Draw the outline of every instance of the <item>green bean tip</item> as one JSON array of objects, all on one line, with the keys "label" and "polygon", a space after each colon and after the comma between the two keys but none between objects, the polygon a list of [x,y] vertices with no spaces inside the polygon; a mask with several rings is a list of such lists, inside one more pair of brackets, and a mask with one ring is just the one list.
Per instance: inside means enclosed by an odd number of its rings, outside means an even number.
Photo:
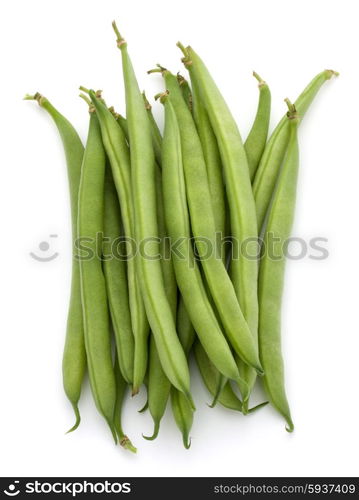
[{"label": "green bean tip", "polygon": [[159,432],[160,426],[160,422],[158,421],[154,421],[154,430],[152,435],[150,436],[145,436],[143,433],[142,435],[144,439],[151,441],[157,438]]},{"label": "green bean tip", "polygon": [[64,434],[68,434],[71,433],[77,429],[79,427],[81,420],[80,414],[77,405],[73,404],[73,408],[75,415],[76,419],[75,424]]},{"label": "green bean tip", "polygon": [[189,450],[191,446],[191,439],[188,435],[188,433],[185,433],[183,436],[183,444],[185,448],[185,449]]},{"label": "green bean tip", "polygon": [[126,42],[125,40],[120,33],[118,29],[115,21],[113,21],[112,24],[113,29],[117,37],[117,44],[118,48],[120,48],[126,44]]}]

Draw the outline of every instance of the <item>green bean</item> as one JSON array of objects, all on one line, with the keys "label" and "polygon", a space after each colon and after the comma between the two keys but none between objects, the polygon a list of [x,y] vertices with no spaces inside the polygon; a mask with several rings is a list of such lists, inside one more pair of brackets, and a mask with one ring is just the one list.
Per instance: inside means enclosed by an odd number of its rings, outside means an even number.
[{"label": "green bean", "polygon": [[185,353],[189,352],[192,346],[196,336],[196,334],[191,321],[188,313],[182,296],[180,294],[178,302],[177,313],[176,318],[177,330],[180,341],[184,349]]},{"label": "green bean", "polygon": [[[260,374],[262,372],[256,347],[237,300],[235,291],[222,260],[218,258],[215,251],[217,247],[215,223],[208,182],[206,167],[199,137],[191,114],[184,101],[175,76],[167,70],[161,70],[165,79],[166,87],[169,91],[171,102],[174,108],[180,131],[182,153],[183,157],[183,166],[186,184],[186,192],[190,215],[193,234],[210,291],[227,335],[232,346],[245,362],[255,367]],[[195,322],[194,315],[190,315],[193,325],[199,335],[198,328]],[[189,313],[191,306],[186,302],[186,307]]]},{"label": "green bean", "polygon": [[[194,345],[194,352],[197,364],[201,374],[204,383],[210,393],[215,397],[218,387],[220,374],[208,357],[200,343],[197,340]],[[228,381],[218,396],[218,400],[221,405],[234,410],[242,412],[242,402],[234,392]]]},{"label": "green bean", "polygon": [[258,266],[255,257],[257,253],[258,240],[255,206],[250,181],[246,156],[239,131],[226,103],[206,67],[199,57],[190,47],[186,49],[182,48],[185,54],[183,61],[189,69],[192,81],[196,82],[207,110],[214,131],[216,135],[223,165],[230,215],[231,230],[233,237],[234,258],[232,259],[230,272],[235,292],[250,331],[253,350],[257,351],[258,308],[257,291]]},{"label": "green bean", "polygon": [[146,373],[147,365],[148,349],[147,345],[149,329],[138,280],[138,272],[136,260],[131,254],[133,250],[131,244],[134,240],[135,233],[134,228],[134,220],[133,199],[131,191],[131,169],[129,148],[124,134],[114,117],[101,100],[97,98],[94,92],[90,90],[90,97],[95,107],[100,123],[103,143],[110,162],[116,188],[121,205],[121,211],[125,231],[128,257],[127,262],[129,297],[132,326],[135,340],[135,351],[133,385],[133,394],[137,393]]},{"label": "green bean", "polygon": [[93,256],[90,260],[79,255],[81,292],[84,326],[84,334],[89,376],[92,392],[97,408],[107,422],[113,435],[115,442],[117,441],[113,420],[116,397],[116,383],[112,363],[110,327],[105,280],[102,269],[101,258],[96,251],[97,235],[103,232],[104,206],[104,185],[106,157],[102,143],[100,125],[93,107],[90,111],[90,122],[87,141],[83,159],[78,199],[78,237],[80,242],[83,237],[88,243],[88,248],[92,250]]},{"label": "green bean", "polygon": [[[208,357],[200,343],[197,341],[194,345],[194,352],[197,364],[204,383],[208,391],[214,396],[215,396],[219,383],[218,379],[220,375],[218,371]],[[229,381],[227,381],[218,397],[219,403],[226,408],[241,412],[243,412],[243,404],[242,402],[235,393]],[[248,410],[248,413],[252,413],[258,409],[268,404],[268,402],[263,402]]]},{"label": "green bean", "polygon": [[271,105],[271,95],[270,90],[266,82],[262,80],[260,76],[255,72],[253,72],[253,76],[258,80],[259,94],[259,98],[256,116],[251,129],[244,144],[244,147],[246,152],[251,181],[253,181],[256,172],[266,144],[269,126]]},{"label": "green bean", "polygon": [[158,260],[159,247],[156,215],[156,194],[155,165],[150,126],[142,97],[127,49],[127,44],[118,31],[114,22],[113,25],[117,38],[117,44],[121,51],[126,100],[126,113],[129,131],[132,174],[132,187],[134,203],[136,238],[142,244],[146,243],[146,258],[138,253],[137,258],[139,265],[139,279],[149,321],[155,340],[161,364],[170,382],[187,396],[191,402],[189,369],[186,358],[178,338],[169,302],[166,296],[161,268],[161,264]]},{"label": "green bean", "polygon": [[[201,142],[205,161],[207,169],[209,187],[212,201],[216,230],[217,234],[222,238],[226,235],[226,216],[225,189],[223,177],[223,172],[221,159],[216,137],[214,133],[206,110],[201,100],[199,91],[195,80],[192,84],[193,92],[193,115]],[[222,257],[225,258],[225,253],[223,250]]]},{"label": "green bean", "polygon": [[133,445],[129,438],[124,433],[122,426],[122,411],[124,399],[127,389],[127,385],[125,380],[122,376],[117,357],[115,357],[114,369],[116,381],[116,400],[114,414],[114,423],[119,442],[119,444],[124,448],[136,454],[137,450]]},{"label": "green bean", "polygon": [[153,334],[150,340],[149,369],[148,407],[154,424],[153,434],[149,436],[142,435],[146,440],[154,440],[158,435],[161,421],[165,412],[171,388],[171,384],[162,368],[155,341]]},{"label": "green bean", "polygon": [[189,435],[192,426],[193,420],[193,410],[188,402],[182,393],[174,388],[172,388],[171,393],[171,403],[173,415],[176,423],[178,427],[182,434],[183,444],[186,449],[190,449],[191,441]]},{"label": "green bean", "polygon": [[[263,227],[265,218],[271,199],[280,168],[284,157],[288,142],[289,134],[289,124],[286,116],[284,116],[279,123],[271,135],[264,151],[257,171],[253,183],[253,192],[256,204],[258,227],[260,231]],[[323,84],[333,76],[338,76],[337,72],[330,70],[325,70],[314,77],[294,103],[301,119],[303,118],[310,105]]]},{"label": "green bean", "polygon": [[[144,436],[145,439],[152,440],[156,438],[159,432],[160,424],[166,408],[171,389],[171,384],[163,370],[160,361],[154,339],[152,336],[150,344],[149,378],[148,391],[148,396],[149,410],[154,422],[154,431],[152,436]],[[164,213],[164,205],[162,189],[162,176],[160,168],[157,165],[156,172],[157,212],[159,234],[161,241],[160,245],[161,263],[165,291],[169,301],[173,317],[176,318],[177,300],[177,287],[170,250],[168,239],[166,237],[166,233]]]},{"label": "green bean", "polygon": [[177,73],[177,80],[179,84],[184,99],[188,107],[191,112],[193,111],[193,97],[191,88],[187,80],[179,73]]},{"label": "green bean", "polygon": [[153,115],[152,111],[152,107],[147,98],[145,92],[142,92],[143,99],[145,104],[145,107],[150,124],[152,140],[155,158],[159,166],[161,166],[161,157],[162,137],[158,126]]},{"label": "green bean", "polygon": [[[71,291],[67,322],[66,337],[62,363],[63,379],[63,384],[66,395],[72,405],[76,418],[75,424],[68,432],[75,430],[80,424],[80,415],[78,407],[86,366],[86,357],[84,340],[80,282],[79,260],[73,259],[72,268]],[[70,193],[73,247],[74,253],[74,244],[77,234],[78,193],[84,148],[76,131],[67,119],[57,111],[45,97],[37,93],[33,96],[27,95],[25,100],[37,100],[38,104],[47,111],[55,123],[60,135],[64,148],[66,158]]]},{"label": "green bean", "polygon": [[134,341],[129,303],[126,262],[123,257],[126,251],[126,246],[125,242],[120,240],[123,236],[123,230],[119,202],[110,167],[107,165],[105,180],[105,204],[104,227],[103,256],[103,267],[107,291],[110,313],[116,341],[116,348],[118,361],[122,376],[128,384],[133,384],[134,360]]},{"label": "green bean", "polygon": [[165,107],[165,127],[162,152],[162,172],[165,214],[167,230],[172,242],[176,242],[177,251],[173,253],[173,260],[177,283],[192,323],[206,352],[218,369],[227,377],[233,379],[238,379],[238,370],[229,346],[219,326],[215,315],[208,299],[199,269],[194,258],[191,242],[190,223],[187,208],[185,180],[183,170],[180,131],[172,101],[172,96],[165,93],[160,98]]},{"label": "green bean", "polygon": [[[284,246],[290,234],[294,216],[299,160],[298,141],[297,137],[298,117],[294,106],[287,100],[289,110],[287,119],[290,125],[290,137],[287,150],[282,169],[279,176],[270,211],[265,235],[259,275],[259,304],[260,308],[259,341],[260,354],[265,372],[263,382],[269,399],[271,403],[285,419],[287,423],[286,429],[291,432],[294,428],[286,395],[284,380],[284,368],[281,350],[281,329],[280,325],[281,307],[285,267],[285,261]],[[269,250],[269,240],[273,241]]]},{"label": "green bean", "polygon": [[[234,256],[231,261],[230,274],[239,304],[249,328],[254,349],[258,351],[258,305],[257,290],[258,268],[256,257],[258,246],[258,236],[255,206],[248,169],[248,165],[245,151],[238,128],[224,99],[206,67],[198,55],[189,47],[185,49],[180,43],[178,45],[184,53],[183,61],[190,73],[192,85],[196,85],[200,92],[212,126],[217,139],[223,166],[228,201]],[[250,390],[253,385],[256,376],[254,370],[244,365],[241,361],[247,361],[238,353],[242,359],[238,364],[240,371],[241,379],[245,381]],[[249,395],[242,383],[240,388],[245,402]]]}]

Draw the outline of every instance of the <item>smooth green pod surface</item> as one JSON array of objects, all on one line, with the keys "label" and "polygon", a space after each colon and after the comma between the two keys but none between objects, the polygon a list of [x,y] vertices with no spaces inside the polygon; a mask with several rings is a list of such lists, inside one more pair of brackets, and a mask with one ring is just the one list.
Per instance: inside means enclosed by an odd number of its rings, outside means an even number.
[{"label": "smooth green pod surface", "polygon": [[238,370],[229,346],[220,328],[208,298],[197,263],[195,261],[190,239],[191,238],[190,225],[187,207],[185,182],[182,161],[180,128],[177,121],[176,114],[171,102],[171,97],[164,94],[162,98],[165,108],[165,126],[162,153],[162,170],[165,213],[167,229],[172,242],[176,244],[176,250],[173,254],[173,259],[177,282],[186,307],[187,312],[204,348],[213,362],[222,373],[229,378],[238,379]]},{"label": "smooth green pod surface", "polygon": [[[270,210],[266,232],[264,238],[263,252],[260,265],[259,280],[259,300],[260,310],[259,341],[260,355],[265,371],[263,382],[268,396],[271,403],[286,420],[287,424],[287,429],[290,433],[294,428],[285,391],[284,378],[284,366],[281,351],[281,306],[284,280],[285,264],[285,243],[290,235],[294,214],[299,161],[299,154],[297,134],[298,118],[293,105],[289,111],[287,119],[290,125],[290,137],[288,147]],[[267,247],[273,242],[270,249]]]},{"label": "smooth green pod surface", "polygon": [[[86,368],[86,356],[84,340],[79,262],[73,258],[70,300],[67,320],[66,337],[63,355],[62,369],[63,373],[63,384],[66,395],[71,403],[75,413],[76,421],[70,432],[76,429],[80,423],[80,414],[78,408],[82,385]],[[38,93],[33,96],[25,96],[26,100],[37,100],[38,104],[47,111],[53,120],[59,132],[63,145],[66,159],[69,184],[73,242],[73,254],[75,250],[74,245],[77,234],[78,194],[84,150],[83,145],[76,131],[69,121],[43,96]]]},{"label": "smooth green pod surface", "polygon": [[139,267],[139,279],[148,319],[156,342],[156,346],[163,369],[172,384],[185,394],[188,399],[192,401],[190,390],[190,376],[186,358],[178,338],[169,302],[165,292],[161,265],[158,259],[159,250],[156,197],[155,162],[152,143],[151,129],[131,61],[127,51],[127,44],[113,24],[117,37],[117,44],[121,51],[126,100],[126,114],[129,132],[131,159],[132,190],[134,205],[136,240],[142,244],[146,244],[146,256],[137,253],[137,260]]},{"label": "smooth green pod surface", "polygon": [[103,143],[110,163],[115,184],[121,206],[121,211],[126,239],[127,261],[127,271],[132,328],[135,339],[135,351],[133,385],[133,394],[137,393],[143,381],[147,368],[149,327],[139,284],[137,263],[133,253],[133,243],[137,244],[134,227],[134,211],[131,184],[131,166],[129,149],[124,132],[104,103],[98,98],[94,92],[90,90],[89,94],[99,119]]},{"label": "smooth green pod surface", "polygon": [[[190,214],[191,226],[197,249],[210,291],[220,317],[227,336],[232,346],[245,362],[253,366],[261,373],[261,369],[256,346],[240,308],[234,289],[223,262],[216,253],[217,246],[215,221],[213,212],[206,168],[201,143],[191,114],[184,101],[175,76],[165,69],[163,74],[180,130],[181,143],[187,200]],[[186,303],[186,307],[189,313],[189,307]]]},{"label": "smooth green pod surface", "polygon": [[126,253],[125,243],[123,239],[124,234],[122,224],[120,207],[117,192],[115,187],[111,170],[108,165],[106,168],[104,200],[105,198],[103,255],[103,268],[112,323],[115,335],[116,347],[118,362],[121,373],[127,384],[133,384],[134,366],[134,338],[132,329],[127,278],[127,273],[125,257]]},{"label": "smooth green pod surface", "polygon": [[112,361],[110,327],[105,280],[102,269],[101,257],[96,247],[98,234],[103,233],[104,206],[104,184],[106,160],[105,151],[102,144],[100,125],[96,113],[91,111],[88,136],[83,159],[78,200],[78,239],[86,242],[87,249],[93,254],[91,259],[79,254],[81,292],[84,326],[84,334],[89,376],[92,392],[97,408],[107,422],[115,440],[117,440],[113,422],[113,418],[116,398],[116,387]]}]

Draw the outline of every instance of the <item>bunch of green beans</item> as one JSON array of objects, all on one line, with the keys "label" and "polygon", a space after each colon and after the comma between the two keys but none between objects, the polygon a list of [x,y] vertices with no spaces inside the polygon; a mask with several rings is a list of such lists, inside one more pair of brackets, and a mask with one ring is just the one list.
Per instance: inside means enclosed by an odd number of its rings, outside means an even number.
[{"label": "bunch of green beans", "polygon": [[[106,104],[101,92],[79,87],[89,112],[89,128],[85,146],[69,121],[42,94],[26,95],[26,99],[35,100],[53,119],[63,142],[68,172],[72,220],[73,250],[72,280],[63,363],[63,382],[66,395],[74,409],[75,423],[69,432],[75,430],[80,423],[79,402],[86,368],[96,408],[105,420],[115,442],[133,452],[137,452],[122,428],[122,411],[127,390],[134,396],[145,386],[148,400],[140,412],[150,411],[154,427],[152,435],[143,437],[152,441],[159,434],[161,421],[170,402],[174,419],[186,448],[190,447],[195,404],[191,390],[190,361],[192,356],[214,407],[218,404],[246,415],[270,403],[286,421],[286,429],[291,432],[294,426],[285,390],[284,365],[281,349],[281,307],[285,268],[285,244],[290,236],[294,216],[299,162],[298,125],[324,82],[338,73],[326,69],[316,76],[293,103],[286,99],[287,111],[268,139],[271,105],[271,95],[268,84],[254,71],[259,89],[258,107],[250,131],[244,143],[229,107],[200,56],[191,48],[178,43],[190,80],[159,65],[147,73],[159,73],[163,78],[162,91],[154,97],[164,108],[164,129],[162,134],[152,113],[150,101],[140,90],[125,40],[113,23],[121,58],[126,110],[122,116]],[[268,400],[252,406],[249,401],[258,378]]]}]

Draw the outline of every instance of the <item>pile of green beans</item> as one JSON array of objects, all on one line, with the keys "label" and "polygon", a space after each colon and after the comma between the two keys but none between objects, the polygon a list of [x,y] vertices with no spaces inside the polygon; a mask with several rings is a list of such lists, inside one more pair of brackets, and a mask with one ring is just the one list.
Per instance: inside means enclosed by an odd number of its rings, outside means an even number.
[{"label": "pile of green beans", "polygon": [[[246,415],[270,403],[286,421],[286,428],[290,433],[294,427],[285,388],[283,359],[281,351],[281,308],[285,268],[285,243],[290,236],[294,216],[299,162],[298,125],[324,82],[338,73],[327,69],[316,75],[293,104],[286,98],[286,113],[268,139],[271,108],[271,95],[268,84],[254,71],[259,89],[259,100],[252,127],[244,143],[229,107],[200,56],[191,48],[178,43],[190,80],[159,65],[147,73],[159,73],[163,78],[162,91],[154,97],[164,106],[164,129],[162,134],[154,118],[149,101],[139,87],[125,40],[113,23],[121,55],[126,111],[122,116],[106,104],[102,92],[80,87],[89,112],[89,126],[85,147],[71,123],[41,94],[27,95],[47,111],[55,123],[63,143],[68,171],[72,220],[73,255],[72,280],[63,363],[63,382],[66,395],[74,410],[76,420],[69,433],[80,425],[79,401],[86,369],[96,407],[105,420],[115,442],[133,452],[137,451],[122,428],[122,410],[128,388],[134,397],[145,386],[148,400],[140,412],[149,411],[154,423],[153,434],[144,438],[152,441],[159,434],[161,421],[170,402],[174,419],[186,448],[190,447],[195,404],[191,389],[190,361],[193,357],[213,407],[217,404]],[[250,398],[256,381],[262,384],[268,400],[251,407]]]}]

